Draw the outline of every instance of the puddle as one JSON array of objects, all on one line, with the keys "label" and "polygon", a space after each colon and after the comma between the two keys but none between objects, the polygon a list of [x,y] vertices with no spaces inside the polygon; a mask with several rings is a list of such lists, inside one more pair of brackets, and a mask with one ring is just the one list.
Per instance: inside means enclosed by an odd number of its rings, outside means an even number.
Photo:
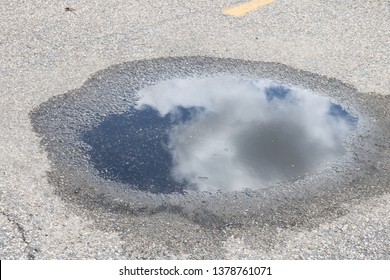
[{"label": "puddle", "polygon": [[312,92],[267,80],[258,79],[254,80],[232,76],[219,76],[217,77],[170,79],[144,88],[136,93],[137,103],[122,114],[110,114],[98,125],[84,133],[82,139],[90,146],[89,153],[90,161],[103,178],[119,181],[140,190],[155,193],[181,192],[186,189],[210,191],[232,191],[246,189],[261,189],[271,184],[286,181],[293,181],[306,175],[324,168],[342,156],[345,152],[343,142],[358,120],[327,97],[317,95]]},{"label": "puddle", "polygon": [[178,57],[125,62],[94,73],[81,87],[53,97],[41,104],[30,113],[32,124],[51,163],[48,179],[61,199],[92,215],[103,230],[108,227],[114,230],[133,223],[138,215],[152,219],[163,217],[178,228],[182,228],[183,218],[190,227],[216,228],[287,227],[296,226],[309,228],[345,214],[351,204],[387,193],[389,184],[389,98],[372,93],[362,93],[339,80],[296,69],[276,63],[205,57]]}]

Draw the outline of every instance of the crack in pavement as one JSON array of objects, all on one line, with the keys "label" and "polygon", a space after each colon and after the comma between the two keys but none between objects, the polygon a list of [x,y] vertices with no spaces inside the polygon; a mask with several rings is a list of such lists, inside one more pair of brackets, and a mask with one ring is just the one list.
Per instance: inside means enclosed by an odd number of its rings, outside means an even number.
[{"label": "crack in pavement", "polygon": [[33,260],[35,259],[35,255],[32,253],[37,250],[32,248],[30,243],[31,242],[27,241],[26,234],[26,232],[22,225],[17,221],[10,216],[10,215],[3,211],[0,211],[0,215],[1,214],[6,217],[6,218],[11,224],[15,226],[18,232],[20,233],[21,237],[22,240],[26,247],[25,248],[26,253],[27,255],[27,259],[29,260]]}]

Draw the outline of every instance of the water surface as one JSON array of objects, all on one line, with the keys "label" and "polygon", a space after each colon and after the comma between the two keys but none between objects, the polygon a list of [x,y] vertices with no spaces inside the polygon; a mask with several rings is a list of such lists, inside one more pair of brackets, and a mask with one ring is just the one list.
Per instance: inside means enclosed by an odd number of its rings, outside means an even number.
[{"label": "water surface", "polygon": [[90,154],[91,162],[104,178],[123,182],[134,188],[155,193],[168,193],[188,189],[214,191],[219,190],[230,191],[248,188],[256,189],[265,187],[273,183],[288,180],[293,180],[324,168],[345,153],[343,142],[357,120],[340,106],[323,97],[306,90],[296,88],[267,80],[252,80],[228,76],[169,80],[145,88],[137,93],[137,105],[124,114],[108,116],[102,123],[84,135],[84,141],[91,146]]}]

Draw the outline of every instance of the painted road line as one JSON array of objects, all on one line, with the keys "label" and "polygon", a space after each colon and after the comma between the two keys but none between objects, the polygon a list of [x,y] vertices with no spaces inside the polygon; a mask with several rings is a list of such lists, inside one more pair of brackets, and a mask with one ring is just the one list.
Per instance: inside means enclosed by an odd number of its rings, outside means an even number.
[{"label": "painted road line", "polygon": [[238,17],[243,16],[260,8],[261,7],[271,3],[272,2],[276,0],[254,0],[243,4],[227,8],[223,10],[224,14],[233,16]]}]

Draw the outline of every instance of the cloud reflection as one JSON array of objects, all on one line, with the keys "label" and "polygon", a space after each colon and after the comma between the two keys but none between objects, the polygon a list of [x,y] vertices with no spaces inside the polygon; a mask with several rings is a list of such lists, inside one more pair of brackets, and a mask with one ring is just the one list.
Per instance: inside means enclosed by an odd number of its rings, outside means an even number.
[{"label": "cloud reflection", "polygon": [[[272,182],[294,179],[306,173],[315,171],[344,153],[342,141],[350,129],[350,123],[344,114],[336,114],[335,110],[345,111],[324,97],[315,95],[308,91],[278,84],[268,80],[250,80],[227,76],[208,78],[177,79],[165,81],[140,91],[137,109],[141,110],[147,106],[154,108],[162,116],[170,115],[174,124],[169,133],[168,147],[173,159],[173,167],[170,175],[178,182],[186,182],[198,189],[213,191],[220,189],[227,191],[249,188],[258,189]],[[186,117],[177,108],[188,108]]]}]

